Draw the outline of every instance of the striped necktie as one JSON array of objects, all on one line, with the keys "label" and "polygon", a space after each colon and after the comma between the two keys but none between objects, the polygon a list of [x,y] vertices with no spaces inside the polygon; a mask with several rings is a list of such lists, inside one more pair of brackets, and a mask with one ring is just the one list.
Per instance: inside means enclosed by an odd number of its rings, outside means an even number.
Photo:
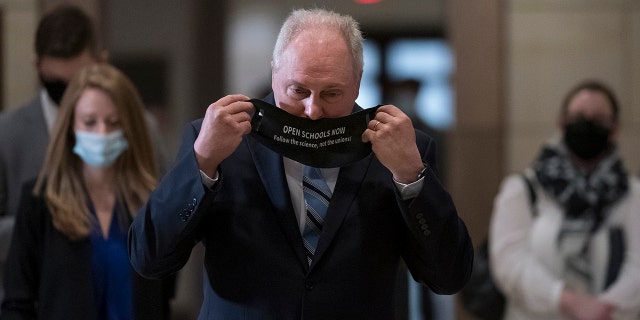
[{"label": "striped necktie", "polygon": [[323,178],[319,169],[314,167],[304,166],[303,186],[306,212],[306,221],[303,233],[303,240],[308,263],[310,265],[316,249],[319,238],[322,232],[326,214],[331,196],[331,191]]}]

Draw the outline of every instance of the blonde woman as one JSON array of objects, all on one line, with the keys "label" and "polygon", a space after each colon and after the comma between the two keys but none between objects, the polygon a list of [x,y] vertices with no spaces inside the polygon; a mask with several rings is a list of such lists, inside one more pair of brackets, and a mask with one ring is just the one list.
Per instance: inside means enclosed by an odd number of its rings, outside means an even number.
[{"label": "blonde woman", "polygon": [[146,200],[157,182],[153,148],[145,121],[142,102],[135,87],[120,71],[106,64],[95,64],[82,69],[71,81],[62,100],[42,170],[35,184],[27,184],[23,189],[15,230],[8,259],[8,268],[4,280],[6,295],[2,304],[2,317],[22,319],[160,319],[166,318],[167,305],[162,282],[142,279],[131,268],[128,260],[126,243],[128,226],[137,210]]}]

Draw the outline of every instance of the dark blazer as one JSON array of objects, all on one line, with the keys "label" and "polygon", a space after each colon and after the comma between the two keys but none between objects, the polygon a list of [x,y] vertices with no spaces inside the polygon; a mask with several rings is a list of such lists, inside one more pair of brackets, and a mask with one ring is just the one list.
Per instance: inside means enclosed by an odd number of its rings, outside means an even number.
[{"label": "dark blazer", "polygon": [[[40,170],[49,138],[40,100],[39,95],[25,105],[15,110],[7,111],[0,114],[0,267],[3,263],[7,254],[20,197],[19,192],[23,184],[35,178]],[[0,268],[0,277],[2,273]]]},{"label": "dark blazer", "polygon": [[[5,294],[0,315],[1,320],[26,319],[66,320],[71,319],[98,319],[94,297],[91,271],[92,273],[91,239],[72,241],[53,227],[50,213],[43,199],[32,195],[30,191],[34,186],[33,182],[26,184],[22,192],[20,211],[17,217],[4,280]],[[167,319],[169,308],[168,296],[163,281],[143,279],[132,268],[134,319]],[[171,278],[165,281],[174,281]]]},{"label": "dark blazer", "polygon": [[[312,265],[307,265],[302,239],[292,205],[281,156],[259,143],[250,135],[246,136],[232,155],[222,162],[219,168],[220,178],[211,191],[203,185],[193,149],[201,124],[201,119],[187,126],[175,166],[165,177],[134,220],[129,233],[129,253],[132,264],[137,271],[148,277],[162,277],[177,271],[187,262],[192,248],[199,241],[204,242],[206,274],[208,278],[200,319],[393,319],[395,277],[402,258],[415,278],[437,293],[452,294],[461,289],[469,278],[473,256],[472,246],[466,227],[458,216],[453,202],[432,171],[428,170],[423,188],[417,197],[409,201],[401,200],[391,174],[372,154],[357,163],[341,168],[327,214],[325,225]],[[433,163],[435,151],[433,143],[424,133],[417,132],[418,145],[424,161]]]}]

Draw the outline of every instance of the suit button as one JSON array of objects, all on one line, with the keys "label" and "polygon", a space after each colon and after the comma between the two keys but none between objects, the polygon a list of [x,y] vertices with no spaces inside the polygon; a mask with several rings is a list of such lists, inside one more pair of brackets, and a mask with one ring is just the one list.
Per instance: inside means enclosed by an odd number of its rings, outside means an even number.
[{"label": "suit button", "polygon": [[313,290],[315,284],[313,280],[306,280],[305,283],[305,288],[310,291],[311,290]]},{"label": "suit button", "polygon": [[183,222],[186,222],[189,218],[192,212],[193,211],[186,209],[188,208],[183,208],[179,214],[180,217]]},{"label": "suit button", "polygon": [[197,199],[195,198],[193,198],[191,203],[190,203],[186,206],[190,209],[189,210],[193,211],[193,209],[195,209],[197,203]]}]

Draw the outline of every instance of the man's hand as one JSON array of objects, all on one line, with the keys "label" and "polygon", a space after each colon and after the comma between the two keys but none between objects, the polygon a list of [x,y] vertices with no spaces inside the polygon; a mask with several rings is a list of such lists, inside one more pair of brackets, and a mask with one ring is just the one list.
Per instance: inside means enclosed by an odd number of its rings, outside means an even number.
[{"label": "man's hand", "polygon": [[250,133],[251,129],[250,121],[254,110],[253,104],[247,101],[251,98],[243,95],[237,94],[223,97],[209,106],[206,111],[199,134],[194,144],[194,149],[199,168],[210,177],[215,177],[218,165],[226,158],[233,153],[240,143],[243,135]]},{"label": "man's hand", "polygon": [[378,108],[375,118],[369,122],[368,127],[362,135],[362,142],[372,142],[372,149],[374,153],[384,166],[391,171],[395,180],[402,183],[407,183],[416,182],[418,173],[423,169],[423,164],[417,147],[414,129],[410,118],[398,108],[392,105],[385,105]]}]

